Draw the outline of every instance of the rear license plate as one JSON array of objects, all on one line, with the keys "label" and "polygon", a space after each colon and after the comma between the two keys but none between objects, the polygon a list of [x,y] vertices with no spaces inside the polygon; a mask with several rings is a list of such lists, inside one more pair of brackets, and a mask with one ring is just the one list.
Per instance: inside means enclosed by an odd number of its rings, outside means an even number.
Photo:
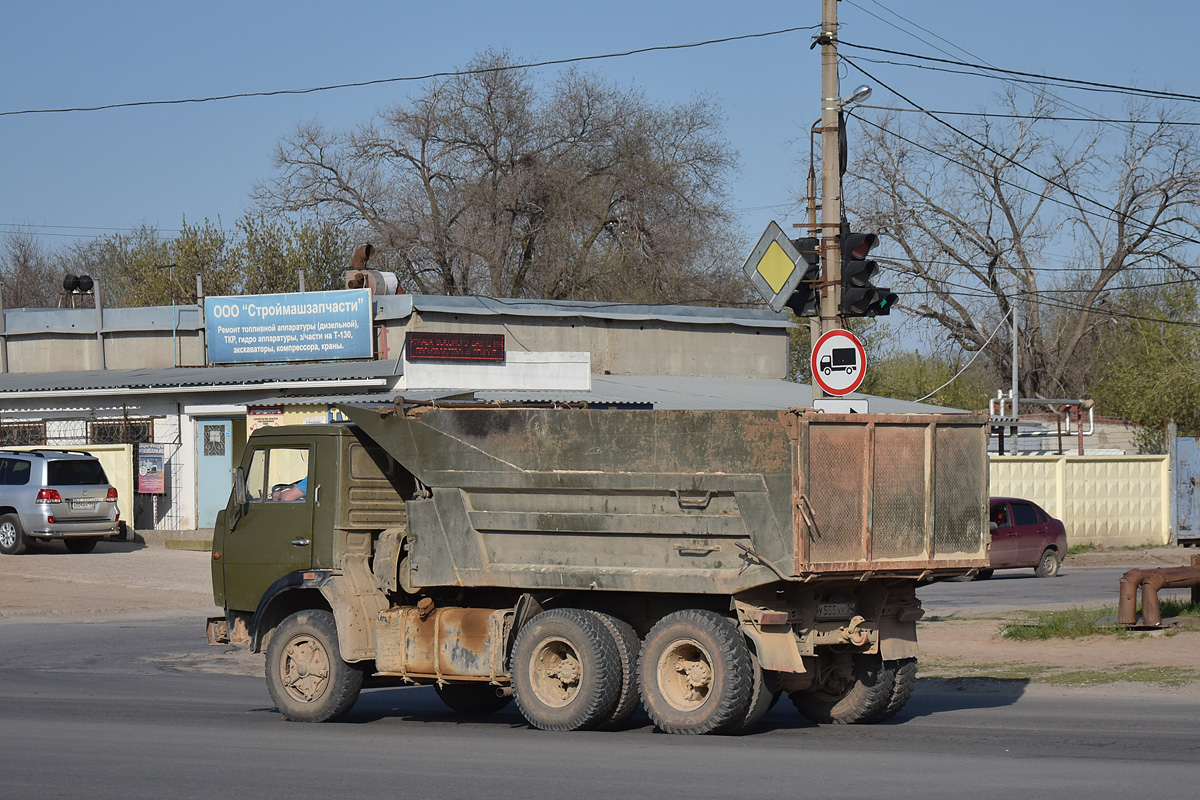
[{"label": "rear license plate", "polygon": [[848,603],[820,603],[817,609],[817,616],[821,618],[851,618],[855,613],[855,605]]},{"label": "rear license plate", "polygon": [[71,505],[72,510],[77,511],[95,511],[97,506],[97,502],[72,502]]}]

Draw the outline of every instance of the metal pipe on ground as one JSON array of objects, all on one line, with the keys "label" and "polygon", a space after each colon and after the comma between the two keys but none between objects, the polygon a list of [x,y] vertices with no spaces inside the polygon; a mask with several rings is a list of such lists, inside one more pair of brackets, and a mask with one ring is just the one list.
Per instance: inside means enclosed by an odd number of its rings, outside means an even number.
[{"label": "metal pipe on ground", "polygon": [[1125,573],[1120,580],[1120,590],[1117,622],[1123,625],[1133,625],[1137,623],[1137,593],[1140,586],[1142,601],[1142,627],[1159,627],[1162,621],[1158,591],[1164,588],[1192,588],[1192,598],[1195,603],[1200,586],[1200,557],[1193,556],[1193,566],[1187,567],[1162,568],[1149,570],[1133,569]]}]

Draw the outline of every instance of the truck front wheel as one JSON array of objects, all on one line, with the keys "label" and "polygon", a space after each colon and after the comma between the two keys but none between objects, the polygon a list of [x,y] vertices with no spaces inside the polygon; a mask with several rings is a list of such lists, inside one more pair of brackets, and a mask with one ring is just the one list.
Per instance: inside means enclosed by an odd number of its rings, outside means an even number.
[{"label": "truck front wheel", "polygon": [[593,614],[579,609],[563,608],[546,611],[532,618],[520,631],[513,645],[511,661],[511,678],[516,701],[523,715],[534,726],[543,730],[565,731],[595,728],[610,720],[621,696],[622,673],[619,653],[612,634]]},{"label": "truck front wheel", "polygon": [[640,670],[643,703],[648,714],[659,729],[669,733],[690,734],[725,733],[749,726],[754,676],[751,654],[735,624],[727,618],[709,611],[692,609],[672,613],[662,619],[652,628],[643,645]]},{"label": "truck front wheel", "polygon": [[[819,688],[791,693],[790,698],[803,716],[816,723],[851,724],[870,724],[881,720],[888,712],[895,688],[895,662],[884,662],[876,655],[854,655],[852,662],[831,669]],[[912,693],[906,684],[906,695]],[[911,677],[915,680],[915,667]],[[904,703],[900,702],[893,713]]]},{"label": "truck front wheel", "polygon": [[363,684],[363,671],[341,659],[335,621],[331,612],[323,610],[304,610],[287,617],[272,634],[266,657],[266,677],[269,691],[279,711],[289,720],[304,722],[322,722],[336,719],[346,713],[356,702]]}]

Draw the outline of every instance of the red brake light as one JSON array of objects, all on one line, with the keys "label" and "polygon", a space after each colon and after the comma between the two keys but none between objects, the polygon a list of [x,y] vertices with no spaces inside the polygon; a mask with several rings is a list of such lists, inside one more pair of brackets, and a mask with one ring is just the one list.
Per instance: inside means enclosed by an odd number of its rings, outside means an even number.
[{"label": "red brake light", "polygon": [[116,487],[110,487],[107,494],[106,498],[106,502],[116,502],[118,498],[118,493]]},{"label": "red brake light", "polygon": [[62,502],[61,494],[55,489],[41,488],[38,493],[35,502],[39,504],[58,504]]}]

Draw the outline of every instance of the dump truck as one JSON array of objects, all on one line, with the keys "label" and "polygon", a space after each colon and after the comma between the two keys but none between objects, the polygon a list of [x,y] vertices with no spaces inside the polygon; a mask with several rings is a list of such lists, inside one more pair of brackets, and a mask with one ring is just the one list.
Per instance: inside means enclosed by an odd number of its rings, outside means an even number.
[{"label": "dump truck", "polygon": [[684,734],[749,732],[785,692],[801,714],[820,723],[874,723],[898,713],[912,693],[917,670],[918,585],[986,568],[988,490],[987,417],[981,414],[894,415],[772,411],[690,411],[509,407],[441,407],[397,402],[381,408],[341,406],[348,424],[265,427],[250,436],[228,505],[216,518],[211,563],[215,602],[225,613],[208,621],[208,641],[266,651],[266,685],[280,713],[292,721],[326,721],[348,713],[364,684],[431,685],[451,710],[474,714],[494,712],[513,700],[531,725],[548,730],[615,729],[625,725],[640,704],[659,730]]}]

